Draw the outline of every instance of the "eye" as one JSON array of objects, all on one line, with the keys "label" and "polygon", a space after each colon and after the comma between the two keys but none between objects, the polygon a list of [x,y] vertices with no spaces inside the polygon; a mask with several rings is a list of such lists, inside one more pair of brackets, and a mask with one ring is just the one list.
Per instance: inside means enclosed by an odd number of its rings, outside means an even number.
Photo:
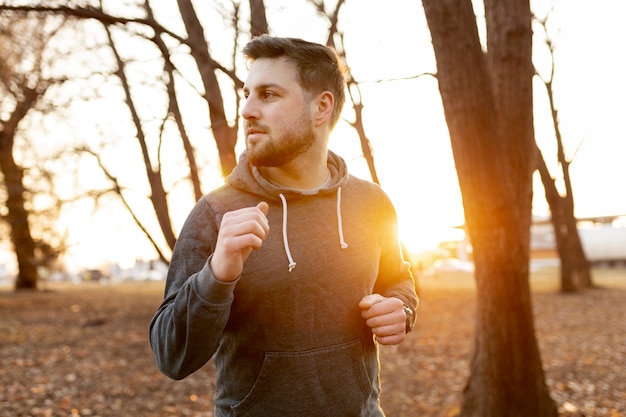
[{"label": "eye", "polygon": [[276,95],[271,91],[264,91],[262,95],[263,98],[265,99],[269,99],[274,97]]}]

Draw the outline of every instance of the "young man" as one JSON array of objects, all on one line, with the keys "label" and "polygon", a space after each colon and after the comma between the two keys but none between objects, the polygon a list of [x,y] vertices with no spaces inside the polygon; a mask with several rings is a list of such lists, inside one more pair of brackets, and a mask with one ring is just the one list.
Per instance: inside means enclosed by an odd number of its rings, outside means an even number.
[{"label": "young man", "polygon": [[399,344],[413,325],[417,299],[408,265],[401,257],[394,207],[378,186],[349,175],[344,161],[327,149],[330,132],[338,121],[344,100],[345,80],[335,52],[324,46],[297,39],[262,36],[251,41],[243,50],[251,66],[244,88],[246,102],[241,114],[245,120],[246,150],[224,186],[201,198],[186,220],[173,254],[165,288],[165,299],[151,322],[150,341],[160,370],[173,379],[183,379],[213,358],[217,369],[216,416],[320,416],[384,416],[379,404],[379,368],[377,344]]}]

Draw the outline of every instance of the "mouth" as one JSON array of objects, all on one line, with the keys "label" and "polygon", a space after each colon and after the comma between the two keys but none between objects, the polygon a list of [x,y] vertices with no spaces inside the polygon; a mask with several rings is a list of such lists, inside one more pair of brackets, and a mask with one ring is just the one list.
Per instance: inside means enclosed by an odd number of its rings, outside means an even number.
[{"label": "mouth", "polygon": [[248,127],[248,129],[246,131],[246,136],[248,137],[257,136],[266,133],[264,130],[254,127]]}]

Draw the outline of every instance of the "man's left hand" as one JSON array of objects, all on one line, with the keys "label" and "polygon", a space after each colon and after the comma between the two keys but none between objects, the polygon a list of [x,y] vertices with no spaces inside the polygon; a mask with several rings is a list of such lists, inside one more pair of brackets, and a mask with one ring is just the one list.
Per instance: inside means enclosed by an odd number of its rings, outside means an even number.
[{"label": "man's left hand", "polygon": [[385,297],[379,294],[370,294],[361,299],[359,306],[362,310],[362,317],[366,320],[366,324],[370,327],[378,342],[384,345],[393,345],[401,343],[404,339],[406,335],[406,314],[404,310],[403,302],[400,299],[392,297]]}]

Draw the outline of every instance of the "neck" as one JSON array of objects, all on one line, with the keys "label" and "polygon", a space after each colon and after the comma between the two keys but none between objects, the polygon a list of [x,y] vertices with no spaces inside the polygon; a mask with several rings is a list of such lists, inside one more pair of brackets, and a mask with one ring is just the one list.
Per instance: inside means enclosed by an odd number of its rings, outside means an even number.
[{"label": "neck", "polygon": [[304,190],[319,188],[327,181],[329,173],[327,165],[327,151],[315,158],[311,158],[311,154],[305,155],[300,155],[287,164],[279,167],[260,167],[259,170],[266,179],[282,186],[289,188]]}]

